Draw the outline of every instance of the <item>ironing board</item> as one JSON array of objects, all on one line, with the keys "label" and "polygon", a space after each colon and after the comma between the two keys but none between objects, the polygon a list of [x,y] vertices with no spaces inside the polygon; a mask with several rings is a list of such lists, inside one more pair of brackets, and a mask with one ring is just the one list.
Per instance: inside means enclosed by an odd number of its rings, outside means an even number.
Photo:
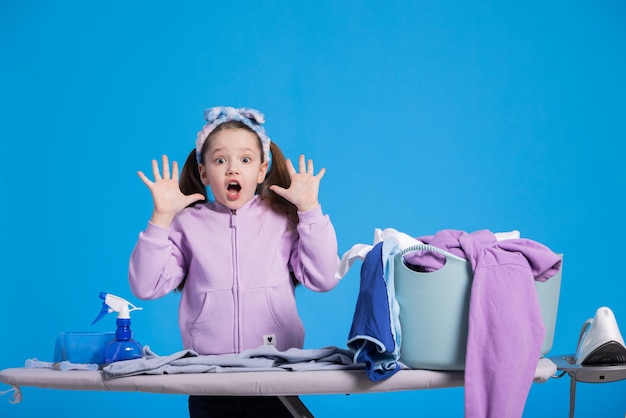
[{"label": "ironing board", "polygon": [[[102,372],[81,370],[61,371],[48,369],[8,368],[0,371],[0,381],[15,388],[12,402],[17,403],[22,399],[21,387],[34,387],[67,390],[142,392],[169,394],[251,396],[279,396],[294,416],[306,417],[310,415],[298,400],[297,395],[330,394],[357,394],[459,387],[464,385],[464,372],[458,371],[402,370],[387,379],[377,382],[370,381],[363,370],[281,371],[182,374],[140,375],[111,379],[104,379]],[[556,366],[548,357],[539,360],[534,379],[537,383],[545,382],[556,374]]]}]

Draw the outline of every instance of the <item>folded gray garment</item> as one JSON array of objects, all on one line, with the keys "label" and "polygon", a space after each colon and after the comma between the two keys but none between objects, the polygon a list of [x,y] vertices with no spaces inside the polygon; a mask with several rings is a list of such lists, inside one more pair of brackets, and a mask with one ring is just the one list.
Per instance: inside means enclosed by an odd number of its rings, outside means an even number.
[{"label": "folded gray garment", "polygon": [[149,346],[144,346],[144,354],[142,358],[111,363],[103,368],[103,374],[106,379],[143,374],[215,373],[230,372],[261,371],[288,371],[354,369],[364,369],[364,364],[354,364],[352,351],[331,346],[318,349],[302,349],[292,348],[282,352],[270,345],[264,345],[257,348],[234,354],[210,355],[200,355],[192,350],[183,350],[167,356],[159,356],[152,352]]}]

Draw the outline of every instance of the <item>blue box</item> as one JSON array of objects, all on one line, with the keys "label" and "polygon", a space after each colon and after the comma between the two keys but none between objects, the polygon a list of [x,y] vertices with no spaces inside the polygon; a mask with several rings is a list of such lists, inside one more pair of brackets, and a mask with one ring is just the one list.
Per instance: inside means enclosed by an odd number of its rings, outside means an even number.
[{"label": "blue box", "polygon": [[54,362],[68,361],[72,363],[81,364],[93,364],[104,365],[104,355],[107,344],[111,341],[115,339],[115,332],[61,332],[55,343],[54,358]]}]

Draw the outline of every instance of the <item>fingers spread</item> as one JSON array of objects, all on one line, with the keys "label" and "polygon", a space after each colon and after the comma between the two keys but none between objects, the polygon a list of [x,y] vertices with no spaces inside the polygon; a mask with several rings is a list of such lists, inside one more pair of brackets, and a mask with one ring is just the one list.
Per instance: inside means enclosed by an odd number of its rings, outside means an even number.
[{"label": "fingers spread", "polygon": [[293,165],[292,161],[289,159],[286,160],[287,166],[287,170],[290,176],[297,173],[296,172],[295,168]]},{"label": "fingers spread", "polygon": [[314,169],[313,160],[311,159],[309,159],[308,162],[307,172],[312,175],[314,175]]},{"label": "fingers spread", "polygon": [[309,174],[314,176],[315,175],[314,166],[313,160],[311,159],[306,160],[305,154],[301,154],[299,158],[299,172]]},{"label": "fingers spread", "polygon": [[152,167],[153,175],[155,179],[155,181],[158,180],[162,179],[157,161],[153,159],[152,162]]},{"label": "fingers spread", "polygon": [[306,172],[305,161],[305,157],[302,153],[299,158],[299,172],[302,173]]},{"label": "fingers spread", "polygon": [[177,161],[173,161],[172,166],[172,179],[178,181],[179,177],[179,172],[178,165]]},{"label": "fingers spread", "polygon": [[170,179],[170,174],[169,163],[167,155],[163,155],[162,158],[162,164],[163,178],[166,179]]},{"label": "fingers spread", "polygon": [[153,182],[141,171],[138,171],[137,173],[140,178],[143,181],[144,185],[145,183],[149,188]]},{"label": "fingers spread", "polygon": [[284,197],[286,189],[283,188],[277,185],[272,185],[268,188],[272,191],[278,195]]}]

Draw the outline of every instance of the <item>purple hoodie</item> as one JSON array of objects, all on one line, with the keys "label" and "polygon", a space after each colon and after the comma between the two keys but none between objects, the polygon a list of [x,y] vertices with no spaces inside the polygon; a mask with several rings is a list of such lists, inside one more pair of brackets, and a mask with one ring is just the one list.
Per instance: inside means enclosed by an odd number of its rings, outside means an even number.
[{"label": "purple hoodie", "polygon": [[541,352],[545,331],[534,281],[544,282],[556,274],[561,268],[561,257],[540,243],[526,239],[513,239],[498,241],[490,231],[482,230],[471,233],[453,230],[444,230],[431,237],[420,237],[419,240],[447,251],[470,261],[474,273],[471,290],[465,374],[465,418],[482,417],[521,417]]},{"label": "purple hoodie", "polygon": [[149,223],[145,231],[141,232],[130,259],[129,280],[132,292],[140,299],[156,299],[172,291],[186,278],[179,309],[179,323],[184,347],[203,355],[236,353],[265,344],[275,345],[278,350],[283,351],[293,347],[302,349],[304,341],[304,329],[296,308],[294,286],[290,273],[307,288],[316,291],[327,291],[338,285],[334,275],[339,262],[337,241],[333,225],[319,207],[306,212],[299,212],[299,222],[296,229],[289,229],[286,217],[273,212],[258,195],[235,212],[217,203],[197,204],[178,213],[169,229]]}]

